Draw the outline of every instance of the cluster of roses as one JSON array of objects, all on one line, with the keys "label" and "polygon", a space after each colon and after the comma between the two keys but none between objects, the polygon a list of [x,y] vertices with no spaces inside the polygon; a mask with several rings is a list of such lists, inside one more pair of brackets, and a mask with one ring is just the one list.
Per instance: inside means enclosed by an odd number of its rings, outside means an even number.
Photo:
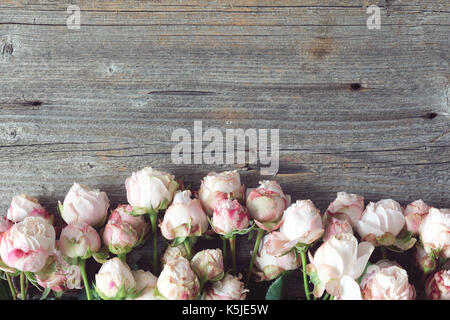
[{"label": "cluster of roses", "polygon": [[[25,300],[28,283],[44,289],[43,297],[53,291],[56,297],[68,289],[81,289],[84,283],[87,299],[93,299],[86,271],[86,260],[92,257],[102,265],[95,277],[93,288],[101,299],[171,299],[241,300],[246,298],[252,273],[257,281],[273,280],[287,271],[301,267],[306,298],[339,299],[415,299],[417,290],[409,283],[407,271],[395,262],[383,259],[374,264],[369,264],[369,259],[377,246],[385,256],[386,250],[405,251],[415,247],[417,265],[427,277],[425,291],[429,299],[450,299],[450,209],[431,208],[421,200],[416,200],[403,208],[395,200],[387,199],[365,205],[362,196],[340,192],[322,216],[311,200],[298,200],[293,204],[276,181],[262,181],[257,188],[245,190],[237,171],[208,174],[201,182],[200,188],[194,198],[190,190],[179,190],[180,186],[173,175],[147,167],[131,175],[125,182],[128,204],[117,206],[108,216],[109,200],[105,193],[75,183],[58,207],[61,216],[67,225],[61,229],[53,225],[54,219],[36,199],[23,195],[14,197],[7,215],[0,222],[0,268],[8,281],[13,297],[17,298],[13,278],[20,275],[20,297]],[[152,271],[131,270],[126,261],[126,255],[145,241],[151,230],[153,238],[153,250]],[[236,269],[236,236],[246,234],[257,235],[245,281]],[[223,249],[208,249],[194,253],[194,247],[198,237],[210,237],[213,232],[223,238]],[[171,241],[159,262],[156,243],[159,225],[163,238]],[[231,271],[224,271],[224,261],[229,242],[232,261]],[[158,276],[160,262],[163,269]],[[118,256],[109,259],[109,253]]]}]

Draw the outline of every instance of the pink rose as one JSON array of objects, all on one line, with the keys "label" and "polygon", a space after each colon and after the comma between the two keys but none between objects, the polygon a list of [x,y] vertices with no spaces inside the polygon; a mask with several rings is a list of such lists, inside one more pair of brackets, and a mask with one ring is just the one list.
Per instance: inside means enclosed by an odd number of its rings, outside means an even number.
[{"label": "pink rose", "polygon": [[425,287],[425,291],[428,299],[435,300],[450,300],[450,270],[440,270],[429,277],[426,282]]},{"label": "pink rose", "polygon": [[[6,216],[2,216],[1,218],[0,216],[0,234],[5,232],[12,227],[13,223],[12,221],[8,220]],[[1,235],[0,238],[1,240]]]},{"label": "pink rose", "polygon": [[446,209],[441,209],[431,208],[427,216],[423,220],[419,229],[420,238],[426,252],[446,259],[450,258],[450,210]]},{"label": "pink rose", "polygon": [[237,201],[242,201],[244,196],[244,187],[241,183],[239,173],[235,170],[233,171],[228,171],[219,173],[213,172],[209,173],[206,177],[203,178],[198,194],[203,208],[210,217],[217,205],[218,201],[229,198],[239,200]]},{"label": "pink rose", "polygon": [[205,249],[195,254],[191,261],[191,267],[195,272],[202,283],[206,281],[213,280],[223,275],[224,269],[222,250],[218,249]]},{"label": "pink rose", "polygon": [[351,194],[344,192],[338,192],[335,201],[331,202],[326,212],[326,216],[333,216],[336,218],[343,219],[348,218],[353,227],[355,222],[356,221],[360,220],[364,209],[364,197],[355,194]]},{"label": "pink rose", "polygon": [[157,283],[158,278],[148,271],[140,270],[135,270],[137,271],[132,271],[132,273],[136,283],[136,292],[141,292],[141,294],[133,300],[159,300],[163,299],[155,294],[155,290]]},{"label": "pink rose", "polygon": [[397,264],[387,260],[382,260],[368,267],[366,273],[363,277],[360,285],[362,292],[363,300],[414,300],[416,295],[414,286],[409,283],[407,272],[398,265]]},{"label": "pink rose", "polygon": [[246,205],[249,212],[250,216],[260,228],[270,232],[279,228],[281,223],[281,218],[285,209],[287,208],[287,199],[282,190],[280,185],[275,181],[270,181],[266,180],[261,182],[259,187],[250,191],[247,196]]},{"label": "pink rose", "polygon": [[168,262],[164,267],[157,281],[157,287],[159,292],[168,300],[193,300],[198,296],[200,285],[199,281],[195,273],[191,268],[189,261],[186,259],[181,257],[179,258]]},{"label": "pink rose", "polygon": [[75,183],[70,189],[65,198],[62,206],[60,205],[61,214],[65,222],[69,224],[76,222],[83,222],[95,227],[102,226],[106,219],[110,202],[108,197],[105,192],[102,192],[98,190],[90,190],[89,187]]},{"label": "pink rose", "polygon": [[286,209],[283,216],[282,225],[279,232],[273,232],[272,236],[272,240],[268,246],[267,251],[270,254],[276,256],[280,255],[292,249],[298,244],[303,244],[308,245],[319,239],[323,235],[324,231],[321,214],[319,210],[316,208],[311,200],[298,200],[287,209]]},{"label": "pink rose", "polygon": [[183,243],[177,246],[172,246],[169,244],[164,253],[161,259],[162,265],[163,265],[171,261],[176,260],[180,257],[187,258],[187,253],[185,245]]},{"label": "pink rose", "polygon": [[279,257],[271,255],[267,252],[267,248],[270,246],[270,242],[273,241],[273,233],[269,233],[263,237],[258,250],[257,254],[255,258],[255,267],[257,268],[252,271],[257,275],[259,281],[268,281],[272,280],[276,278],[285,271],[297,269],[301,263],[300,257],[298,255],[295,251],[291,251],[288,253]]},{"label": "pink rose", "polygon": [[191,199],[191,193],[188,189],[184,191],[179,191],[175,194],[173,202],[167,209],[160,227],[162,235],[168,240],[172,240],[179,237],[201,236],[208,228],[208,222],[205,214],[198,199]]},{"label": "pink rose", "polygon": [[416,200],[406,206],[403,212],[404,213],[407,230],[415,234],[419,234],[419,228],[422,221],[426,216],[428,212],[431,207],[427,205],[424,201],[420,200]]},{"label": "pink rose", "polygon": [[327,216],[325,219],[325,232],[323,236],[323,241],[328,241],[333,235],[338,234],[345,233],[349,233],[353,234],[353,232],[349,219],[339,219],[334,217],[336,216],[330,215],[332,216]]},{"label": "pink rose", "polygon": [[97,252],[101,246],[101,241],[100,237],[95,229],[88,224],[80,222],[82,223],[73,223],[68,225],[61,231],[60,238],[58,242],[58,249],[65,255],[69,257],[74,258],[80,257],[84,259],[91,257],[93,253]]},{"label": "pink rose", "polygon": [[119,258],[115,257],[106,261],[101,267],[97,274],[95,276],[95,290],[103,300],[121,300],[133,296],[136,292],[136,282],[130,268],[126,263],[122,262]]},{"label": "pink rose", "polygon": [[133,207],[130,205],[118,205],[116,209],[112,211],[108,219],[111,220],[120,221],[129,224],[132,228],[136,230],[139,238],[143,237],[149,231],[150,225],[143,216],[133,216],[132,213]]},{"label": "pink rose", "polygon": [[219,234],[226,235],[234,231],[246,229],[249,225],[249,217],[247,212],[243,206],[236,200],[225,199],[218,202],[217,206],[214,211],[212,221],[214,227],[214,231]]},{"label": "pink rose", "polygon": [[12,201],[7,213],[7,219],[17,223],[23,221],[27,216],[41,217],[45,219],[48,223],[53,224],[54,219],[52,215],[47,212],[38,202],[38,200],[27,195],[20,195],[13,197]]},{"label": "pink rose", "polygon": [[[125,183],[128,202],[134,207],[147,209],[153,209],[158,210],[162,205],[164,210],[172,201],[175,192],[178,188],[178,184],[175,180],[174,176],[166,172],[155,170],[150,167],[146,167],[141,170],[132,173],[131,177],[127,178]],[[142,214],[146,213],[142,210]]]},{"label": "pink rose", "polygon": [[44,266],[48,257],[55,247],[55,231],[52,225],[42,218],[38,217],[27,217],[22,221],[12,226],[3,236],[0,247],[1,258],[6,265],[24,272],[39,272]]},{"label": "pink rose", "polygon": [[241,281],[242,275],[235,276],[228,274],[221,280],[211,283],[208,288],[206,288],[204,295],[204,300],[245,300],[248,291],[250,290],[244,288],[244,283]]}]

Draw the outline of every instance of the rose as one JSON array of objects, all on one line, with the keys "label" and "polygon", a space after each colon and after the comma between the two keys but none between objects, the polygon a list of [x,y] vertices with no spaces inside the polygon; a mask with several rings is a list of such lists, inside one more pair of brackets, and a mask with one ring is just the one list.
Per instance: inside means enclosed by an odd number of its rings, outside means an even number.
[{"label": "rose", "polygon": [[335,200],[329,205],[325,215],[328,216],[332,216],[341,220],[348,219],[350,223],[354,226],[355,221],[361,220],[361,216],[364,210],[364,197],[355,194],[351,194],[344,192],[338,192]]},{"label": "rose", "polygon": [[260,186],[250,191],[247,196],[246,205],[249,212],[250,216],[260,228],[270,232],[270,231],[277,230],[280,226],[283,213],[287,206],[288,201],[282,190],[280,185],[275,181],[270,181],[267,180],[260,182]]},{"label": "rose", "polygon": [[211,172],[201,181],[201,185],[198,194],[203,208],[207,214],[211,216],[214,210],[217,205],[217,201],[228,198],[237,199],[235,200],[241,201],[244,196],[244,187],[241,183],[239,173],[235,170],[233,171],[227,171],[219,173]]},{"label": "rose", "polygon": [[67,262],[62,254],[56,248],[49,257],[43,269],[35,274],[38,284],[44,288],[48,288],[56,292],[61,292],[69,289],[81,289],[81,273],[80,268],[76,265],[71,265]]},{"label": "rose", "polygon": [[395,263],[387,260],[382,260],[368,267],[366,272],[361,281],[360,287],[362,291],[363,300],[414,300],[416,295],[415,288],[408,281],[408,274],[405,270]]},{"label": "rose", "polygon": [[255,258],[255,265],[256,269],[254,272],[258,278],[257,281],[268,281],[272,280],[276,278],[285,271],[297,269],[301,263],[300,257],[299,257],[297,252],[291,251],[284,255],[278,257],[271,255],[266,251],[269,246],[271,241],[273,241],[273,233],[268,233],[270,234],[265,235],[260,243],[257,254]]},{"label": "rose", "polygon": [[353,232],[349,219],[343,219],[335,218],[335,216],[327,216],[325,219],[325,232],[323,236],[323,241],[326,241],[330,239],[333,235],[338,234],[345,233],[349,233],[353,234]]},{"label": "rose", "polygon": [[177,259],[180,257],[187,258],[187,253],[186,248],[184,244],[181,244],[177,246],[173,246],[169,245],[165,251],[161,259],[161,261],[163,265],[169,262]]},{"label": "rose", "polygon": [[195,254],[191,261],[191,267],[197,275],[200,280],[200,284],[206,281],[211,281],[218,280],[219,277],[223,276],[224,270],[223,257],[221,249],[207,249],[197,252],[199,253]]},{"label": "rose", "polygon": [[132,271],[136,284],[136,292],[141,294],[133,300],[161,300],[161,298],[154,294],[154,290],[156,287],[157,281],[157,277],[150,272],[142,270]]},{"label": "rose", "polygon": [[212,224],[215,232],[222,235],[228,235],[234,231],[246,229],[249,225],[249,217],[247,212],[245,208],[236,200],[225,199],[218,202],[217,206],[214,210],[212,221]]},{"label": "rose", "polygon": [[161,225],[161,232],[164,237],[169,240],[172,240],[176,238],[182,237],[201,236],[208,228],[208,222],[205,214],[198,199],[191,199],[191,193],[188,189],[184,191],[179,191],[175,194],[173,203],[166,210],[163,221]]},{"label": "rose", "polygon": [[78,222],[83,222],[95,227],[101,226],[105,221],[107,216],[107,212],[110,202],[108,197],[105,192],[102,192],[97,189],[95,190],[91,190],[86,186],[75,183],[70,189],[65,198],[62,207],[60,203],[59,207],[62,217],[67,224]]},{"label": "rose", "polygon": [[173,198],[174,193],[178,188],[178,184],[175,180],[174,176],[168,173],[155,170],[150,167],[146,167],[141,170],[136,172],[133,172],[131,176],[127,178],[125,183],[127,194],[128,203],[135,207],[145,209],[134,212],[142,214],[147,213],[149,209],[157,210],[160,209],[165,209],[169,205]]},{"label": "rose", "polygon": [[100,249],[101,245],[101,240],[96,230],[87,223],[80,222],[78,223],[72,223],[68,225],[61,231],[60,238],[58,242],[58,249],[65,255],[72,258],[76,258],[79,257],[83,259],[87,259]]},{"label": "rose", "polygon": [[48,257],[55,247],[55,231],[52,225],[42,218],[38,217],[27,217],[22,221],[12,226],[9,230],[4,233],[0,247],[1,258],[6,265],[24,272],[39,272],[44,266]]},{"label": "rose", "polygon": [[361,299],[361,293],[359,285],[355,280],[359,278],[363,272],[370,257],[375,247],[369,242],[362,242],[358,244],[357,240],[351,233],[335,234],[317,249],[313,257],[309,257],[310,263],[307,267],[307,273],[311,276],[317,279],[313,292],[316,297],[320,297],[325,290],[331,295],[345,299]]},{"label": "rose", "polygon": [[235,276],[228,274],[221,280],[212,283],[205,291],[203,299],[206,300],[245,300],[247,293],[249,290],[244,288],[244,283],[241,281],[242,275]]},{"label": "rose", "polygon": [[429,277],[426,282],[425,286],[425,290],[427,298],[433,300],[450,300],[450,270],[440,270]]},{"label": "rose", "polygon": [[118,300],[130,297],[135,293],[136,282],[128,265],[121,261],[119,258],[115,257],[105,262],[95,276],[95,289],[101,298],[105,300]]},{"label": "rose", "polygon": [[[6,216],[2,216],[1,218],[0,216],[0,235],[5,232],[12,227],[13,223],[13,222],[8,219],[7,218]],[[1,239],[1,235],[0,236],[0,240]]]},{"label": "rose", "polygon": [[149,228],[149,224],[145,222],[144,216],[131,216],[132,208],[130,205],[120,205],[111,213],[102,235],[103,241],[109,248],[110,251],[115,254],[125,254],[131,251],[136,246],[140,244],[145,234]]},{"label": "rose", "polygon": [[432,271],[436,268],[437,264],[437,262],[435,258],[431,257],[430,256],[418,242],[416,245],[416,251],[415,258],[416,264],[419,269],[425,273],[428,273]]},{"label": "rose", "polygon": [[424,201],[420,200],[416,200],[406,206],[403,212],[405,217],[406,226],[407,230],[415,234],[419,234],[419,228],[422,221],[426,216],[428,212],[431,207],[427,205]]},{"label": "rose", "polygon": [[191,300],[196,298],[199,292],[200,283],[195,273],[191,268],[188,260],[181,257],[175,260],[166,263],[157,281],[157,289],[166,299],[173,300]]},{"label": "rose", "polygon": [[320,238],[324,232],[320,211],[316,208],[311,200],[298,200],[287,209],[286,209],[283,215],[280,232],[273,232],[272,239],[267,248],[267,252],[272,255],[278,256],[290,250],[299,244],[309,245]]},{"label": "rose", "polygon": [[428,214],[421,224],[419,230],[420,238],[426,252],[434,256],[439,256],[446,259],[450,258],[450,210],[431,208]]},{"label": "rose", "polygon": [[375,245],[385,245],[387,246],[395,244],[395,238],[403,228],[405,224],[405,219],[400,204],[392,199],[384,199],[386,200],[381,200],[376,203],[370,202],[367,206],[362,215],[360,220],[358,220],[354,223],[359,234],[364,241],[369,241]]},{"label": "rose", "polygon": [[38,202],[38,200],[27,195],[20,195],[13,197],[12,201],[7,213],[7,219],[17,223],[23,221],[26,217],[30,216],[41,217],[48,221],[48,223],[53,224],[53,215],[49,214]]}]

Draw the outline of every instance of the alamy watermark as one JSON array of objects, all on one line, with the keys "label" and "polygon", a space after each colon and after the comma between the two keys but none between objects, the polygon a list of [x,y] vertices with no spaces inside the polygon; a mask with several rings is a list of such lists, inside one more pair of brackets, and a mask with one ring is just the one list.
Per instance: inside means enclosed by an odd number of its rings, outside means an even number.
[{"label": "alamy watermark", "polygon": [[370,30],[380,30],[381,28],[381,14],[380,7],[379,7],[375,5],[370,5],[366,10],[367,14],[371,14],[370,15],[367,20],[367,28]]},{"label": "alamy watermark", "polygon": [[[203,125],[202,121],[194,121],[193,136],[190,131],[184,128],[179,128],[173,131],[171,137],[171,141],[178,143],[172,148],[171,159],[174,164],[239,164],[243,165],[248,164],[260,164],[260,175],[274,175],[278,172],[279,166],[279,129],[257,129],[253,128],[243,129],[224,129],[225,135],[222,130],[215,128],[210,128],[203,132]],[[210,142],[203,149],[203,142]],[[269,141],[269,130],[270,132],[270,144]]]},{"label": "alamy watermark", "polygon": [[79,30],[81,22],[80,7],[76,5],[69,5],[66,11],[69,15],[66,20],[66,25],[68,29],[73,30]]}]

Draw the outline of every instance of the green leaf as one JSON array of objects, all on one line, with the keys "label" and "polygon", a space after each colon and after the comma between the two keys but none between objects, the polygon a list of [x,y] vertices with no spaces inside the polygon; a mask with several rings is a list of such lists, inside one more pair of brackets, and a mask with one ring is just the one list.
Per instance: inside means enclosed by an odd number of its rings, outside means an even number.
[{"label": "green leaf", "polygon": [[43,292],[39,300],[43,300],[47,298],[47,297],[51,291],[51,289],[47,287]]},{"label": "green leaf", "polygon": [[183,241],[185,241],[187,237],[177,237],[179,238],[175,238],[171,244],[172,247],[175,247],[183,243],[185,242]]},{"label": "green leaf", "polygon": [[93,253],[93,255],[92,255],[96,262],[100,263],[101,264],[105,263],[108,260],[109,256],[108,247],[104,246],[97,252]]},{"label": "green leaf", "polygon": [[59,201],[58,200],[57,210],[59,215],[62,217],[64,207],[63,206],[61,202]]},{"label": "green leaf", "polygon": [[42,292],[42,290],[40,286],[38,285],[38,281],[36,279],[35,275],[31,272],[24,272],[26,277],[31,284],[35,287],[41,292]]},{"label": "green leaf", "polygon": [[373,264],[369,263],[371,262],[367,262],[366,266],[362,274],[357,280],[358,284],[360,284],[362,280],[362,279],[366,273],[369,266]]},{"label": "green leaf", "polygon": [[283,273],[274,281],[273,282],[268,289],[266,295],[265,300],[281,300],[286,299],[287,289],[287,285],[289,277],[292,275],[292,270]]}]

